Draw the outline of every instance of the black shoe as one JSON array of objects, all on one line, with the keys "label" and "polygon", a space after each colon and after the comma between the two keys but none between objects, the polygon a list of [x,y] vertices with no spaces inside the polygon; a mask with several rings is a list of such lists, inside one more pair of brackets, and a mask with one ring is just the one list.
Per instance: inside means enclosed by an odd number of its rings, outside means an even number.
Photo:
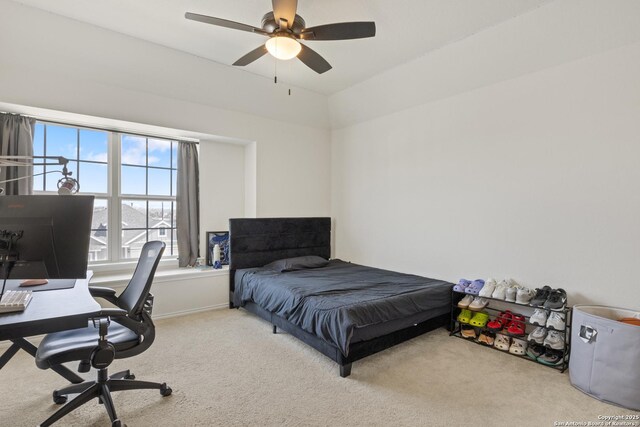
[{"label": "black shoe", "polygon": [[529,304],[530,306],[537,307],[542,307],[545,303],[549,297],[551,293],[551,287],[547,286],[542,287],[544,288],[536,288],[536,295],[532,299]]},{"label": "black shoe", "polygon": [[537,360],[540,356],[544,355],[547,350],[544,346],[536,343],[530,343],[528,347],[526,352],[529,357],[535,360]]},{"label": "black shoe", "polygon": [[560,350],[555,350],[546,348],[545,354],[537,358],[537,361],[543,364],[553,366],[560,364],[563,360],[564,352]]},{"label": "black shoe", "polygon": [[556,290],[553,290],[544,304],[544,308],[555,311],[561,311],[565,308],[567,297],[566,293],[567,292],[560,288]]}]

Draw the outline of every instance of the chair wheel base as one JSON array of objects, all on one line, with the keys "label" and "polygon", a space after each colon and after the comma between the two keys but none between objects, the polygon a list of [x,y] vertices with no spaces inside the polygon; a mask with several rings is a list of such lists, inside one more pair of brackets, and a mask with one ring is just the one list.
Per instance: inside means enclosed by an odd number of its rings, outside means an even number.
[{"label": "chair wheel base", "polygon": [[112,422],[112,427],[126,427],[126,423],[125,425],[121,420],[117,419]]},{"label": "chair wheel base", "polygon": [[55,391],[53,394],[53,402],[56,404],[61,405],[67,402],[68,398],[67,396],[63,395],[58,395]]},{"label": "chair wheel base", "polygon": [[125,379],[135,380],[136,376],[132,373],[128,373],[130,374],[124,376],[124,380]]},{"label": "chair wheel base", "polygon": [[160,394],[164,397],[168,396],[172,394],[172,389],[164,383],[162,383],[160,390]]}]

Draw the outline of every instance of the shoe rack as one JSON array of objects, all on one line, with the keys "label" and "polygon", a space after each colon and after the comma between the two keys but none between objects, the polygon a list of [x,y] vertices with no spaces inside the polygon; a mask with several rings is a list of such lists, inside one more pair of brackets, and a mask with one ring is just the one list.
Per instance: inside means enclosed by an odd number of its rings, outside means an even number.
[{"label": "shoe rack", "polygon": [[[558,370],[562,373],[568,368],[570,353],[571,327],[571,307],[566,304],[564,309],[558,312],[563,313],[565,317],[564,344],[562,361],[555,365],[551,365],[543,363],[529,356],[526,352],[526,347],[524,355],[517,355],[477,341],[481,333],[487,327],[476,327],[472,325],[460,323],[457,318],[462,309],[457,306],[458,302],[467,294],[462,292],[452,291],[452,299],[450,331],[450,336],[454,336],[503,353],[523,359],[531,361],[550,368]],[[528,336],[537,326],[529,323],[530,318],[536,308],[540,308],[492,298],[485,298],[490,302],[482,311],[489,314],[490,321],[498,317],[501,312],[505,310],[509,310],[513,313],[521,314],[525,319],[525,336],[514,336],[524,341],[529,345]],[[466,337],[462,335],[462,326],[469,326],[474,328],[476,335],[475,339]],[[496,334],[511,336],[505,332],[497,332]],[[550,328],[542,327],[548,330]]]}]

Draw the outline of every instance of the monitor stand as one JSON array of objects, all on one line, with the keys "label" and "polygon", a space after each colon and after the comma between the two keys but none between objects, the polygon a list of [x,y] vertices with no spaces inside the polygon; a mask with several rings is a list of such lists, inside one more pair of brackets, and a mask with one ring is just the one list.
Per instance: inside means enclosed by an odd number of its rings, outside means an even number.
[{"label": "monitor stand", "polygon": [[0,279],[2,282],[2,288],[0,292],[0,301],[1,301],[5,291],[6,283],[10,275],[12,269],[18,258],[18,253],[14,250],[15,244],[23,235],[23,231],[0,230]]}]

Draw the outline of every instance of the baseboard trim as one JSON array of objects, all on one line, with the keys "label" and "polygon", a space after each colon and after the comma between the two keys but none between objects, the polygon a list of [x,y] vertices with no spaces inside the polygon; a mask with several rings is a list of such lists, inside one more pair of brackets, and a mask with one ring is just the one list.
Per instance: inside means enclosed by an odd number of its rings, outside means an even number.
[{"label": "baseboard trim", "polygon": [[218,310],[224,308],[228,308],[228,303],[223,303],[221,304],[217,304],[209,306],[197,308],[178,311],[168,313],[160,315],[154,316],[153,317],[154,320],[157,320],[169,318],[176,317],[208,311],[214,310]]},{"label": "baseboard trim", "polygon": [[[178,317],[202,312],[214,310],[218,310],[224,308],[228,308],[228,303],[221,303],[223,304],[218,304],[204,307],[185,310],[177,311],[151,317],[155,320],[166,319],[174,317]],[[36,335],[38,336],[27,337],[28,340],[37,346],[44,336],[45,335]],[[0,352],[3,352],[11,346],[11,342],[7,340],[8,341],[0,341]]]}]

